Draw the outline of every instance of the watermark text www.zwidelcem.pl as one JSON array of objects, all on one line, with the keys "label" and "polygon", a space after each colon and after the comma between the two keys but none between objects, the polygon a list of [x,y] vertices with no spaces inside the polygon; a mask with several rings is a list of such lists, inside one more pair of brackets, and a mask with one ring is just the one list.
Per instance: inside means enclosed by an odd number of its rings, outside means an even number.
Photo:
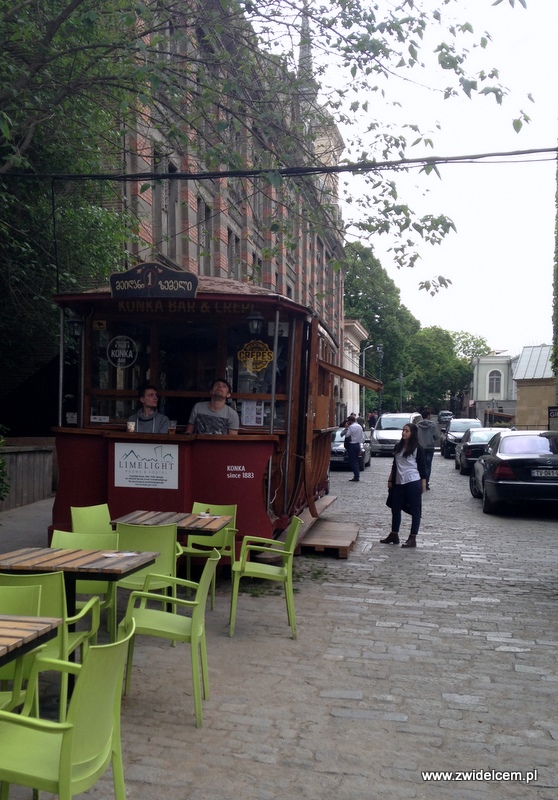
[{"label": "watermark text www.zwidelcem.pl", "polygon": [[445,771],[422,771],[421,776],[424,781],[501,781],[506,782],[511,781],[529,784],[538,780],[538,770],[518,771],[511,770],[511,771],[491,769],[479,769],[477,770]]}]

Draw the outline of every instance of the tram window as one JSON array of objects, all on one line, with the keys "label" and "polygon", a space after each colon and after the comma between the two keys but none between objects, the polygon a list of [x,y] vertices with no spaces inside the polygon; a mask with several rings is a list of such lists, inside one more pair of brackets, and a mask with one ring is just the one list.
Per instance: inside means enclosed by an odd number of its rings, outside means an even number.
[{"label": "tram window", "polygon": [[[271,416],[271,402],[264,401],[237,400],[236,405],[236,409],[239,414],[242,426],[261,428],[265,432],[270,430]],[[275,430],[285,430],[286,403],[283,401],[276,402],[273,424]],[[260,409],[260,401],[263,407]]]},{"label": "tram window", "polygon": [[110,320],[105,330],[93,330],[92,335],[93,340],[91,372],[91,385],[93,389],[126,390],[136,389],[150,380],[150,367],[149,358],[151,339],[149,326]]},{"label": "tram window", "polygon": [[183,326],[163,325],[160,334],[160,361],[159,366],[161,387],[174,391],[208,391],[210,385],[217,375],[218,328],[215,324],[202,323]]},{"label": "tram window", "polygon": [[136,399],[118,399],[95,396],[91,398],[90,419],[91,423],[119,422],[127,420],[129,416],[137,410],[138,406]]},{"label": "tram window", "polygon": [[273,374],[275,369],[276,393],[280,394],[286,392],[286,382],[288,351],[288,337],[281,335],[278,340],[277,354],[273,353],[273,337],[268,334],[267,323],[261,334],[253,340],[246,330],[246,324],[230,326],[227,332],[227,374],[234,375],[234,381],[235,391],[239,394],[271,394],[273,383]]}]

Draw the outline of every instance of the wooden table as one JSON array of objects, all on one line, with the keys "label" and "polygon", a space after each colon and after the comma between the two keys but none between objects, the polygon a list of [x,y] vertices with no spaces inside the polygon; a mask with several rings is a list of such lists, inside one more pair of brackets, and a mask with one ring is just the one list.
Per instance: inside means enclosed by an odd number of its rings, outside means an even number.
[{"label": "wooden table", "polygon": [[215,533],[228,525],[232,521],[232,516],[225,516],[211,515],[204,517],[198,514],[193,514],[186,512],[167,512],[138,510],[110,521],[115,529],[117,523],[122,523],[144,525],[155,525],[176,524],[178,534],[198,533],[211,535]]},{"label": "wooden table", "polygon": [[62,624],[63,620],[59,618],[33,617],[0,614],[0,666],[7,664],[48,641],[56,636],[56,629]]},{"label": "wooden table", "polygon": [[29,547],[0,555],[0,572],[27,574],[62,571],[64,574],[68,612],[69,616],[74,616],[76,612],[76,580],[96,580],[117,581],[154,563],[159,552],[123,552],[104,550],[88,550]]}]

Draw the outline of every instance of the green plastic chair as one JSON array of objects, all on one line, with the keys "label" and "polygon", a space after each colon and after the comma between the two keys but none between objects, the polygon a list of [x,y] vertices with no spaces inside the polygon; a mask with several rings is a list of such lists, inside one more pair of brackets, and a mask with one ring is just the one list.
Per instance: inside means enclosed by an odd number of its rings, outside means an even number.
[{"label": "green plastic chair", "polygon": [[[51,547],[66,549],[109,550],[117,551],[119,547],[119,537],[116,532],[104,533],[88,533],[60,531],[56,530],[52,532]],[[93,595],[99,597],[100,611],[107,611],[107,626],[110,642],[116,641],[117,619],[116,592],[116,582],[104,580],[95,581],[89,580],[76,580],[76,595]],[[86,600],[76,599],[76,608],[81,610],[86,604]]]},{"label": "green plastic chair", "polygon": [[[188,536],[186,545],[182,547],[182,553],[186,558],[186,579],[191,580],[191,558],[207,558],[213,549],[217,549],[221,556],[230,558],[231,568],[235,560],[235,539],[237,531],[236,524],[237,505],[220,505],[195,502],[192,507],[192,515],[207,511],[212,515],[231,516],[231,521],[229,525],[212,535],[192,534]],[[216,572],[212,578],[211,591],[211,609],[214,610],[216,582]]]},{"label": "green plastic chair", "polygon": [[[195,709],[196,727],[201,727],[203,722],[202,711],[202,689],[204,699],[209,699],[209,684],[205,629],[205,613],[208,591],[220,557],[218,551],[214,549],[207,558],[199,583],[177,578],[173,578],[174,585],[196,590],[194,599],[190,600],[162,595],[152,594],[149,590],[157,581],[158,575],[149,575],[145,582],[145,590],[141,592],[133,592],[130,596],[124,622],[135,621],[137,635],[147,635],[190,644],[194,703]],[[135,636],[129,643],[124,693],[128,694],[130,688]],[[178,613],[180,608],[192,609],[191,617]],[[176,614],[166,611],[165,607],[170,601],[175,607]],[[148,600],[150,605],[155,601],[160,608],[147,607]]]},{"label": "green plastic chair", "polygon": [[[57,630],[57,636],[44,645],[43,656],[67,661],[79,648],[82,660],[90,643],[96,639],[100,616],[98,597],[91,598],[81,610],[74,617],[68,617],[63,571],[50,573],[36,573],[29,575],[24,575],[9,573],[0,573],[0,586],[28,586],[37,585],[41,586],[40,616],[61,618],[65,621]],[[63,674],[61,680],[60,705],[60,720],[65,719],[68,693],[68,674]]]},{"label": "green plastic chair", "polygon": [[111,518],[108,505],[107,503],[82,507],[71,507],[72,530],[85,533],[109,533],[113,532],[113,528],[111,524]]},{"label": "green plastic chair", "polygon": [[[280,582],[284,584],[288,619],[293,639],[297,638],[296,623],[292,577],[292,567],[299,529],[303,522],[300,518],[295,516],[291,521],[287,530],[285,542],[261,537],[247,536],[243,539],[239,558],[233,565],[233,584],[231,600],[229,636],[234,636],[235,621],[240,579],[246,577]],[[254,554],[266,554],[282,560],[280,566],[269,563],[261,563],[247,560]]]},{"label": "green plastic chair", "polygon": [[[26,692],[23,686],[24,680],[28,679],[34,653],[28,653],[22,657],[16,659],[0,668],[0,708],[9,711],[24,703]],[[38,584],[33,586],[0,586],[0,614],[30,616],[39,616],[41,588]],[[7,688],[10,683],[12,688]],[[42,648],[38,646],[37,651]]]},{"label": "green plastic chair", "polygon": [[120,711],[123,673],[128,643],[133,635],[133,620],[124,637],[116,643],[90,647],[82,665],[39,657],[35,660],[30,681],[36,686],[40,670],[58,670],[67,677],[69,673],[77,676],[69,707],[66,721],[61,723],[28,717],[33,700],[27,700],[21,714],[0,711],[0,798],[8,800],[9,784],[31,787],[35,794],[41,790],[58,795],[61,800],[70,800],[75,795],[85,792],[97,783],[100,777],[112,766],[115,800],[126,800],[121,746]]},{"label": "green plastic chair", "polygon": [[125,523],[117,523],[116,531],[119,537],[119,550],[123,552],[144,551],[160,552],[154,564],[148,566],[137,572],[118,581],[116,589],[125,589],[134,591],[143,590],[146,576],[155,572],[158,576],[157,580],[152,583],[152,590],[157,591],[166,589],[169,594],[175,597],[176,588],[173,580],[176,576],[176,561],[181,552],[181,548],[177,540],[177,524],[167,525],[137,525]]}]

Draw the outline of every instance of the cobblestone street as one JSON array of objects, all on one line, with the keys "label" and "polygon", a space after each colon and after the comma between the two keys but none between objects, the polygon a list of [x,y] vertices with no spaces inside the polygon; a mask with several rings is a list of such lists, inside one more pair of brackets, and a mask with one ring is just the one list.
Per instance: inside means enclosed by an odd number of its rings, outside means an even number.
[{"label": "cobblestone street", "polygon": [[[356,486],[349,472],[332,472],[330,493],[338,498],[323,517],[330,521],[359,523],[361,535],[347,561],[324,554],[296,558],[298,641],[291,640],[282,595],[271,592],[240,596],[234,639],[228,637],[229,580],[221,578],[214,612],[207,611],[211,696],[204,704],[204,728],[195,730],[188,650],[154,640],[138,639],[131,695],[123,701],[123,743],[127,792],[129,800],[293,800],[358,800],[372,798],[555,800],[558,793],[557,645],[558,537],[556,512],[527,511],[505,516],[486,516],[469,492],[467,479],[454,470],[453,462],[436,455],[416,551],[378,543],[390,531],[390,513],[385,504],[390,458],[374,458]],[[425,781],[422,772],[432,770],[475,772],[468,780]],[[98,798],[113,798],[110,772],[88,795]],[[524,780],[504,780],[506,771],[521,772]],[[409,518],[404,516],[401,536],[406,538]],[[14,786],[13,799],[29,796]],[[2,535],[9,521],[4,513]]]}]

